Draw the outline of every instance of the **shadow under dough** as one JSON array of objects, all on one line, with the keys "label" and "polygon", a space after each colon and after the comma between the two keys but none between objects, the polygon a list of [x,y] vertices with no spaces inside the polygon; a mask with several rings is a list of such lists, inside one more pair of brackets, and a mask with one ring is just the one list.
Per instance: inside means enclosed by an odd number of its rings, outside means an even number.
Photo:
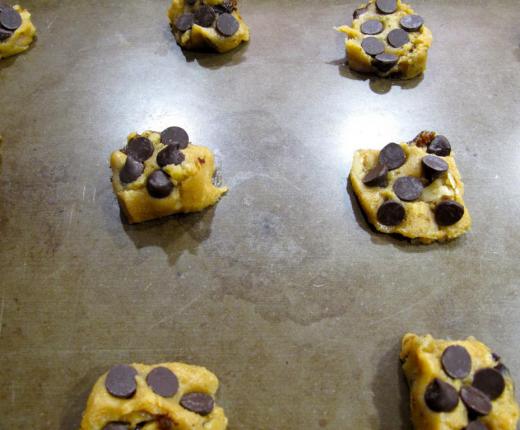
[{"label": "shadow under dough", "polygon": [[183,49],[181,49],[187,63],[190,63],[195,61],[202,67],[210,69],[219,69],[223,67],[229,67],[237,65],[247,60],[245,54],[248,48],[249,44],[247,41],[246,43],[242,43],[234,49],[225,53],[216,53],[210,50],[200,51],[190,51]]}]

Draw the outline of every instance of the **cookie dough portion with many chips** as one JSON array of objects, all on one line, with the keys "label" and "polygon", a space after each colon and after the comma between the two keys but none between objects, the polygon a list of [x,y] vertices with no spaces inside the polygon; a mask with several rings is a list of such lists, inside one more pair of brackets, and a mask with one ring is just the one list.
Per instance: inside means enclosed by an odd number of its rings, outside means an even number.
[{"label": "cookie dough portion with many chips", "polygon": [[498,355],[494,354],[487,346],[471,337],[462,341],[438,340],[429,335],[421,336],[412,333],[404,335],[400,357],[403,363],[403,369],[410,388],[411,418],[416,430],[516,430],[519,416],[519,407],[514,395],[514,384],[510,374]]},{"label": "cookie dough portion with many chips", "polygon": [[415,14],[412,8],[399,0],[372,0],[355,10],[352,25],[339,27],[338,31],[347,34],[346,47],[349,68],[362,73],[373,73],[383,77],[388,76],[405,79],[410,79],[423,73],[426,68],[428,51],[432,43],[432,33],[425,25],[422,17]]},{"label": "cookie dough portion with many chips", "polygon": [[189,50],[197,50],[210,49],[222,53],[232,50],[240,44],[249,40],[249,29],[241,17],[237,7],[238,0],[174,0],[168,12],[172,30],[178,44],[182,47]]},{"label": "cookie dough portion with many chips", "polygon": [[31,20],[31,14],[25,9],[18,5],[11,7],[0,2],[0,59],[12,56],[20,53],[28,49],[34,38],[36,33],[36,29]]}]

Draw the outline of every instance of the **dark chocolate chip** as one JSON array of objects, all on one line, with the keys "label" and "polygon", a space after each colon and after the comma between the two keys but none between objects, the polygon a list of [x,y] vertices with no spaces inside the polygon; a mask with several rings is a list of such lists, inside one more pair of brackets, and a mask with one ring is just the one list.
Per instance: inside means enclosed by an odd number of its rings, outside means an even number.
[{"label": "dark chocolate chip", "polygon": [[155,393],[165,398],[172,397],[177,393],[179,386],[178,378],[176,376],[172,371],[165,367],[156,367],[147,375],[146,382]]},{"label": "dark chocolate chip", "polygon": [[383,203],[378,210],[377,214],[377,218],[380,223],[386,226],[397,226],[404,220],[405,216],[405,210],[404,206],[400,202],[390,200]]},{"label": "dark chocolate chip", "polygon": [[482,422],[478,421],[472,421],[466,426],[464,430],[488,430],[487,428]]},{"label": "dark chocolate chip", "polygon": [[216,18],[216,14],[212,7],[206,5],[202,5],[195,13],[195,23],[203,27],[211,27]]},{"label": "dark chocolate chip", "polygon": [[377,164],[374,168],[369,171],[363,179],[362,181],[365,185],[370,186],[387,187],[387,178],[388,170],[387,166],[381,164]]},{"label": "dark chocolate chip", "polygon": [[149,176],[146,184],[148,192],[152,197],[157,198],[164,198],[169,196],[173,190],[174,186],[167,174],[160,170],[156,170]]},{"label": "dark chocolate chip", "polygon": [[172,164],[176,165],[180,165],[185,159],[185,155],[173,145],[169,145],[159,152],[157,156],[157,164],[161,167]]},{"label": "dark chocolate chip", "polygon": [[0,41],[3,41],[8,39],[13,33],[12,31],[1,28],[0,29]]},{"label": "dark chocolate chip", "polygon": [[229,37],[236,33],[239,29],[239,23],[236,18],[232,15],[228,13],[224,13],[217,18],[217,22],[216,27],[219,32],[224,36]]},{"label": "dark chocolate chip", "polygon": [[472,363],[471,358],[467,350],[463,346],[457,345],[453,345],[446,348],[443,353],[441,359],[442,366],[447,375],[456,379],[462,379],[469,375]]},{"label": "dark chocolate chip", "polygon": [[375,56],[384,52],[385,46],[383,42],[377,38],[375,37],[365,37],[362,42],[361,45],[366,54],[371,56]]},{"label": "dark chocolate chip", "polygon": [[423,173],[425,178],[430,181],[434,181],[436,179],[444,173],[448,171],[449,166],[443,159],[434,155],[428,155],[424,157],[423,156],[422,161]]},{"label": "dark chocolate chip", "polygon": [[188,410],[196,413],[203,416],[207,415],[211,413],[214,407],[214,401],[212,397],[204,393],[188,393],[181,398],[180,403],[184,408]]},{"label": "dark chocolate chip", "polygon": [[391,69],[397,64],[399,60],[399,56],[389,53],[383,53],[376,56],[373,61],[372,64],[376,69],[382,72],[387,72]]},{"label": "dark chocolate chip", "polygon": [[194,15],[191,13],[185,13],[177,18],[174,25],[176,29],[181,32],[184,32],[192,28],[192,27],[194,23]]},{"label": "dark chocolate chip", "polygon": [[437,135],[433,140],[427,147],[427,152],[439,156],[449,156],[451,152],[451,146],[447,138],[441,135]]},{"label": "dark chocolate chip", "polygon": [[158,430],[175,430],[175,425],[173,421],[169,418],[165,416],[160,416],[157,420],[157,422]]},{"label": "dark chocolate chip", "polygon": [[0,15],[0,24],[4,29],[14,31],[20,27],[22,23],[22,19],[19,13],[14,9],[8,6],[2,8]]},{"label": "dark chocolate chip", "polygon": [[461,399],[468,409],[470,411],[480,416],[488,415],[491,412],[492,406],[490,399],[481,391],[471,386],[466,386],[461,389],[460,394]]},{"label": "dark chocolate chip", "polygon": [[235,7],[233,6],[232,2],[228,1],[224,1],[222,4],[213,6],[213,8],[217,14],[229,13],[230,14],[234,11]]},{"label": "dark chocolate chip", "polygon": [[120,398],[130,398],[135,394],[137,387],[135,379],[137,372],[133,367],[125,365],[117,365],[110,370],[105,381],[105,386],[107,390],[112,396]]},{"label": "dark chocolate chip", "polygon": [[184,149],[188,146],[189,142],[189,137],[186,131],[180,127],[170,127],[161,132],[161,143],[168,145],[175,145],[179,149]]},{"label": "dark chocolate chip", "polygon": [[493,360],[498,362],[501,361],[501,357],[497,354],[494,352],[492,352],[491,355]]},{"label": "dark chocolate chip", "polygon": [[129,423],[121,422],[110,422],[104,426],[102,430],[130,430],[130,425]]},{"label": "dark chocolate chip", "polygon": [[124,183],[130,183],[136,180],[143,173],[144,169],[144,164],[140,162],[135,160],[132,157],[128,156],[127,157],[125,164],[119,175],[120,181]]},{"label": "dark chocolate chip", "polygon": [[479,390],[488,396],[492,400],[494,400],[501,396],[505,388],[505,381],[502,375],[498,370],[490,368],[485,368],[477,371],[474,376],[472,385]]},{"label": "dark chocolate chip", "polygon": [[390,14],[394,13],[397,9],[397,0],[376,0],[376,6],[379,12],[383,14]]},{"label": "dark chocolate chip", "polygon": [[425,402],[429,409],[435,412],[451,412],[457,407],[459,400],[457,390],[451,385],[437,378],[435,378],[427,387],[424,396]]},{"label": "dark chocolate chip", "polygon": [[186,0],[186,3],[191,6],[195,5],[196,1],[197,0]]},{"label": "dark chocolate chip", "polygon": [[387,166],[389,170],[393,170],[398,168],[402,166],[406,161],[406,155],[402,148],[399,144],[393,143],[389,143],[382,149],[379,155],[379,162]]},{"label": "dark chocolate chip", "polygon": [[387,40],[390,45],[395,48],[399,48],[401,47],[410,41],[409,37],[407,32],[401,29],[394,29],[388,33]]},{"label": "dark chocolate chip", "polygon": [[376,20],[367,20],[361,25],[360,29],[363,34],[370,35],[375,35],[380,33],[384,30],[384,26],[380,21]]},{"label": "dark chocolate chip", "polygon": [[148,138],[140,136],[137,136],[132,139],[127,145],[125,152],[128,156],[139,162],[143,162],[152,156],[154,150],[152,142]]},{"label": "dark chocolate chip", "polygon": [[410,32],[415,32],[420,30],[424,23],[424,21],[422,17],[418,15],[407,15],[403,17],[402,17],[400,21],[400,24],[403,29]]},{"label": "dark chocolate chip", "polygon": [[366,7],[356,9],[353,14],[353,18],[356,19],[357,19],[362,15],[368,12],[369,9],[367,5]]},{"label": "dark chocolate chip", "polygon": [[458,222],[463,217],[464,213],[464,207],[457,202],[451,200],[447,200],[440,203],[436,206],[435,211],[435,218],[438,225],[443,226],[449,226],[454,224]]},{"label": "dark chocolate chip", "polygon": [[423,184],[418,178],[410,176],[407,176],[398,178],[394,183],[393,189],[398,198],[404,201],[414,201],[418,199],[421,195],[424,188]]}]

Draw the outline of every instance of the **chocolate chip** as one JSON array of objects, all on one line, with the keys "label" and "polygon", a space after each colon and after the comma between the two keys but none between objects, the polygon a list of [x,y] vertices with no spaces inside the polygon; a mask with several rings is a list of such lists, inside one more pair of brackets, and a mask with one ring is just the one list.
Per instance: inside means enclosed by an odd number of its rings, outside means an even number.
[{"label": "chocolate chip", "polygon": [[482,422],[478,421],[472,421],[466,426],[464,430],[488,430],[488,429]]},{"label": "chocolate chip", "polygon": [[189,142],[189,137],[186,131],[180,127],[170,127],[161,132],[161,143],[168,145],[175,145],[179,149],[184,149],[188,146]]},{"label": "chocolate chip", "polygon": [[169,418],[165,416],[160,416],[157,420],[157,422],[158,430],[175,430],[175,425],[173,421]]},{"label": "chocolate chip", "polygon": [[390,200],[383,203],[378,210],[377,214],[377,218],[380,223],[386,226],[397,226],[404,220],[405,216],[405,210],[404,206],[400,202]]},{"label": "chocolate chip", "polygon": [[139,136],[134,138],[128,143],[124,152],[130,157],[139,162],[143,162],[153,155],[154,150],[152,142],[146,137]]},{"label": "chocolate chip", "polygon": [[394,13],[397,9],[397,0],[377,0],[376,2],[376,6],[379,12],[383,14],[389,14]]},{"label": "chocolate chip", "polygon": [[184,32],[192,28],[192,27],[194,23],[194,15],[191,13],[185,13],[177,18],[174,25],[176,29],[181,32]]},{"label": "chocolate chip", "polygon": [[383,42],[377,38],[375,37],[367,37],[362,40],[361,46],[367,55],[374,56],[375,56],[384,52],[385,46]]},{"label": "chocolate chip", "polygon": [[395,48],[399,48],[407,43],[409,43],[410,40],[407,32],[401,29],[394,29],[388,33],[387,40],[389,44]]},{"label": "chocolate chip", "polygon": [[374,168],[369,171],[363,179],[362,181],[365,185],[370,186],[387,187],[387,178],[388,170],[387,166],[381,164],[377,164]]},{"label": "chocolate chip", "polygon": [[488,396],[492,400],[494,400],[501,396],[505,388],[505,380],[500,371],[490,368],[480,370],[475,373],[472,385],[479,390]]},{"label": "chocolate chip", "polygon": [[427,387],[425,392],[424,399],[429,409],[435,412],[451,412],[457,407],[459,400],[457,390],[451,385],[437,378],[435,378]]},{"label": "chocolate chip", "polygon": [[20,27],[22,23],[22,19],[19,13],[14,9],[8,6],[2,8],[0,15],[0,24],[4,29],[14,31]]},{"label": "chocolate chip", "polygon": [[216,18],[216,14],[212,7],[206,5],[202,5],[195,13],[195,23],[203,27],[211,27]]},{"label": "chocolate chip", "polygon": [[361,25],[360,29],[362,33],[369,35],[375,35],[380,33],[384,30],[384,26],[380,21],[376,20],[367,20]]},{"label": "chocolate chip", "polygon": [[196,413],[203,416],[207,415],[211,413],[214,407],[214,401],[212,397],[204,393],[189,393],[184,395],[181,399],[180,404],[186,409]]},{"label": "chocolate chip", "polygon": [[400,24],[403,29],[410,32],[415,32],[420,30],[424,23],[424,21],[422,17],[418,15],[407,15],[403,17],[402,17],[400,21]]},{"label": "chocolate chip", "polygon": [[135,160],[132,157],[128,156],[127,157],[125,164],[119,175],[120,181],[124,183],[130,183],[136,180],[143,173],[144,169],[144,164]]},{"label": "chocolate chip", "polygon": [[464,347],[459,345],[453,345],[446,348],[443,353],[441,359],[442,366],[447,375],[456,379],[462,379],[469,375],[472,363],[470,355]]},{"label": "chocolate chip", "polygon": [[464,213],[464,207],[457,202],[451,200],[447,200],[440,203],[436,206],[435,211],[435,218],[438,225],[443,226],[449,226],[454,224],[458,222],[463,217]]},{"label": "chocolate chip", "polygon": [[383,53],[376,56],[373,61],[372,65],[377,69],[382,72],[387,72],[395,66],[399,62],[399,57],[393,54],[389,53]]},{"label": "chocolate chip", "polygon": [[239,28],[239,23],[236,18],[232,15],[228,13],[224,13],[217,18],[217,22],[216,27],[219,32],[223,35],[228,37],[231,36],[237,32]]},{"label": "chocolate chip", "polygon": [[135,394],[137,387],[135,379],[137,372],[133,367],[125,365],[117,365],[110,370],[105,381],[105,386],[107,390],[112,396],[120,398],[130,398]]},{"label": "chocolate chip", "polygon": [[224,1],[222,4],[213,6],[213,8],[217,14],[229,13],[230,14],[234,11],[235,7],[233,6],[232,2],[228,1]]},{"label": "chocolate chip", "polygon": [[8,39],[13,33],[12,31],[3,29],[4,28],[0,28],[0,41],[3,41]]},{"label": "chocolate chip", "polygon": [[418,147],[422,147],[427,146],[432,142],[435,137],[435,132],[427,131],[421,131],[413,140],[408,143],[411,145],[415,145]]},{"label": "chocolate chip", "polygon": [[497,354],[494,351],[493,353],[492,351],[491,356],[493,360],[498,362],[501,361],[501,357]]},{"label": "chocolate chip", "polygon": [[104,426],[102,430],[130,430],[130,425],[129,423],[121,422],[110,422]]},{"label": "chocolate chip", "polygon": [[148,374],[146,378],[146,382],[155,393],[165,398],[172,397],[177,393],[179,387],[179,383],[177,377],[172,371],[165,367],[156,367]]},{"label": "chocolate chip", "polygon": [[159,152],[157,156],[157,164],[161,167],[172,164],[176,165],[180,165],[185,159],[185,155],[173,145],[169,145]]},{"label": "chocolate chip", "polygon": [[448,140],[445,136],[437,135],[433,140],[427,147],[427,152],[439,156],[449,156],[451,152],[451,146]]},{"label": "chocolate chip", "polygon": [[369,9],[367,5],[366,7],[356,9],[353,14],[353,18],[356,19],[357,19],[362,15],[368,12]]},{"label": "chocolate chip", "polygon": [[168,197],[173,190],[174,186],[167,174],[160,170],[156,170],[149,176],[146,184],[148,192],[151,196],[158,199]]},{"label": "chocolate chip", "polygon": [[407,201],[413,201],[418,199],[421,195],[424,187],[421,181],[417,178],[411,176],[399,177],[394,183],[393,188],[395,193],[400,200]]},{"label": "chocolate chip", "polygon": [[499,363],[493,368],[495,369],[501,373],[503,375],[509,375],[510,372],[507,366],[506,367],[503,363]]},{"label": "chocolate chip", "polygon": [[186,3],[191,6],[195,5],[196,1],[197,0],[186,0]]},{"label": "chocolate chip", "polygon": [[448,171],[449,166],[443,159],[434,155],[428,155],[424,157],[423,156],[422,161],[423,173],[426,179],[430,181],[434,181],[436,179],[444,173]]},{"label": "chocolate chip", "polygon": [[379,162],[387,166],[389,170],[393,170],[398,168],[403,165],[406,161],[406,155],[401,146],[395,143],[389,143],[382,149],[379,155]]},{"label": "chocolate chip", "polygon": [[487,415],[491,412],[492,406],[490,399],[481,391],[471,386],[464,386],[460,392],[460,396],[463,402],[469,410],[480,416]]}]

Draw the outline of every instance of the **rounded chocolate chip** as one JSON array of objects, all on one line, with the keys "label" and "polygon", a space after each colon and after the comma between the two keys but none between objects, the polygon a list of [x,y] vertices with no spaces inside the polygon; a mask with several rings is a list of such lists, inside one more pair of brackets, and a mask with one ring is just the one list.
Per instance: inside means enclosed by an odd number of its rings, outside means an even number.
[{"label": "rounded chocolate chip", "polygon": [[146,382],[155,393],[165,398],[172,397],[176,394],[179,388],[179,384],[178,379],[172,371],[165,367],[156,367],[147,375]]},{"label": "rounded chocolate chip", "polygon": [[384,26],[380,21],[376,20],[366,20],[360,27],[360,29],[363,34],[370,35],[375,35],[380,33],[384,30]]},{"label": "rounded chocolate chip", "polygon": [[130,398],[135,394],[137,387],[135,379],[137,372],[133,367],[125,365],[117,365],[110,370],[105,381],[105,386],[107,390],[112,396],[120,398]]},{"label": "rounded chocolate chip", "polygon": [[104,426],[102,430],[130,430],[130,424],[125,422],[110,422]]},{"label": "rounded chocolate chip", "polygon": [[187,31],[187,30],[191,29],[194,23],[194,15],[191,13],[185,13],[177,18],[175,21],[175,27],[178,31],[183,32]]},{"label": "rounded chocolate chip", "polygon": [[442,354],[441,361],[442,366],[447,375],[456,379],[462,379],[469,375],[472,363],[471,358],[467,350],[463,346],[457,345],[453,345],[446,348]]},{"label": "rounded chocolate chip", "polygon": [[376,69],[382,72],[387,72],[391,69],[397,64],[399,60],[399,56],[389,53],[383,53],[376,56],[373,61],[372,64]]},{"label": "rounded chocolate chip", "polygon": [[414,201],[418,199],[421,195],[424,188],[423,184],[418,178],[410,176],[407,176],[398,178],[394,183],[393,189],[398,198],[404,201]]},{"label": "rounded chocolate chip", "polygon": [[1,28],[0,29],[0,41],[3,41],[8,39],[13,33],[12,31]]},{"label": "rounded chocolate chip", "polygon": [[435,378],[427,387],[424,396],[425,402],[429,409],[435,412],[452,412],[457,406],[459,401],[459,397],[456,389],[451,385],[437,378]]},{"label": "rounded chocolate chip", "polygon": [[239,28],[239,23],[236,18],[232,15],[228,13],[224,13],[218,17],[216,27],[219,32],[223,35],[227,37],[231,36],[237,32]]},{"label": "rounded chocolate chip", "polygon": [[4,6],[6,7],[2,7],[2,10],[0,14],[0,24],[4,29],[14,31],[20,27],[22,23],[22,19],[19,13],[14,9],[8,6]]},{"label": "rounded chocolate chip", "polygon": [[380,223],[386,226],[397,226],[404,220],[405,216],[405,210],[404,206],[400,202],[390,200],[383,203],[378,210],[377,214],[377,218]]},{"label": "rounded chocolate chip", "polygon": [[157,164],[161,167],[172,164],[179,165],[185,160],[185,156],[176,146],[172,145],[168,145],[162,150],[158,153],[157,158]]},{"label": "rounded chocolate chip", "polygon": [[390,45],[395,48],[399,48],[401,47],[410,41],[408,33],[402,29],[394,29],[388,33],[387,40]]},{"label": "rounded chocolate chip", "polygon": [[488,396],[492,400],[494,400],[501,396],[505,388],[505,380],[500,371],[492,368],[488,368],[479,370],[475,373],[472,385],[479,390]]},{"label": "rounded chocolate chip", "polygon": [[211,413],[214,407],[214,401],[212,397],[204,393],[188,393],[181,398],[180,403],[184,408],[188,410],[196,413],[203,416],[207,415]]},{"label": "rounded chocolate chip", "polygon": [[173,190],[174,186],[167,174],[160,170],[156,170],[149,176],[146,184],[148,192],[151,196],[158,199],[168,197]]},{"label": "rounded chocolate chip", "polygon": [[400,145],[395,143],[389,143],[382,149],[379,155],[379,162],[387,166],[389,170],[393,170],[398,168],[402,166],[406,161],[406,155],[404,151]]},{"label": "rounded chocolate chip", "polygon": [[353,14],[353,18],[356,19],[357,19],[362,15],[368,12],[369,9],[367,5],[366,7],[356,9]]},{"label": "rounded chocolate chip", "polygon": [[127,157],[125,164],[119,175],[120,181],[124,183],[130,183],[136,180],[143,173],[144,169],[144,164],[140,162],[135,160],[132,157],[128,156]]},{"label": "rounded chocolate chip", "polygon": [[211,27],[216,18],[216,14],[212,7],[206,5],[202,5],[195,13],[195,18],[194,16],[195,23],[203,27]]},{"label": "rounded chocolate chip", "polygon": [[366,174],[362,181],[365,185],[370,186],[387,187],[387,178],[388,170],[387,166],[382,164],[378,164]]},{"label": "rounded chocolate chip", "polygon": [[133,138],[127,145],[125,151],[128,156],[140,162],[143,162],[153,155],[154,150],[152,142],[146,137],[139,136]]},{"label": "rounded chocolate chip", "polygon": [[403,29],[410,32],[415,32],[420,30],[424,23],[424,21],[422,17],[418,15],[407,15],[403,17],[402,17],[400,21],[400,24]]},{"label": "rounded chocolate chip", "polygon": [[376,6],[379,12],[383,14],[389,14],[394,13],[397,9],[397,0],[376,0]]},{"label": "rounded chocolate chip", "polygon": [[491,412],[492,406],[490,399],[481,391],[471,386],[464,386],[460,392],[460,396],[463,402],[470,411],[478,415],[482,416],[487,415]]},{"label": "rounded chocolate chip", "polygon": [[375,37],[367,37],[362,40],[361,46],[367,55],[374,56],[383,53],[385,49],[385,45],[382,41]]},{"label": "rounded chocolate chip", "polygon": [[466,426],[464,430],[488,430],[487,428],[482,422],[478,421],[472,421]]},{"label": "rounded chocolate chip", "polygon": [[464,207],[456,201],[448,200],[440,203],[436,206],[435,211],[435,218],[438,225],[443,226],[449,226],[454,224],[458,222],[463,217],[464,213]]},{"label": "rounded chocolate chip", "polygon": [[438,156],[449,156],[451,152],[451,146],[449,141],[446,137],[441,135],[437,135],[430,143],[427,148],[427,153],[434,154]]},{"label": "rounded chocolate chip", "polygon": [[443,174],[443,173],[447,172],[449,167],[445,160],[441,158],[434,155],[428,155],[422,158],[423,173],[425,178],[430,181],[433,181]]},{"label": "rounded chocolate chip", "polygon": [[186,131],[180,127],[174,127],[170,127],[161,132],[161,143],[168,145],[175,145],[179,149],[184,149],[188,146],[189,142],[189,137]]}]

